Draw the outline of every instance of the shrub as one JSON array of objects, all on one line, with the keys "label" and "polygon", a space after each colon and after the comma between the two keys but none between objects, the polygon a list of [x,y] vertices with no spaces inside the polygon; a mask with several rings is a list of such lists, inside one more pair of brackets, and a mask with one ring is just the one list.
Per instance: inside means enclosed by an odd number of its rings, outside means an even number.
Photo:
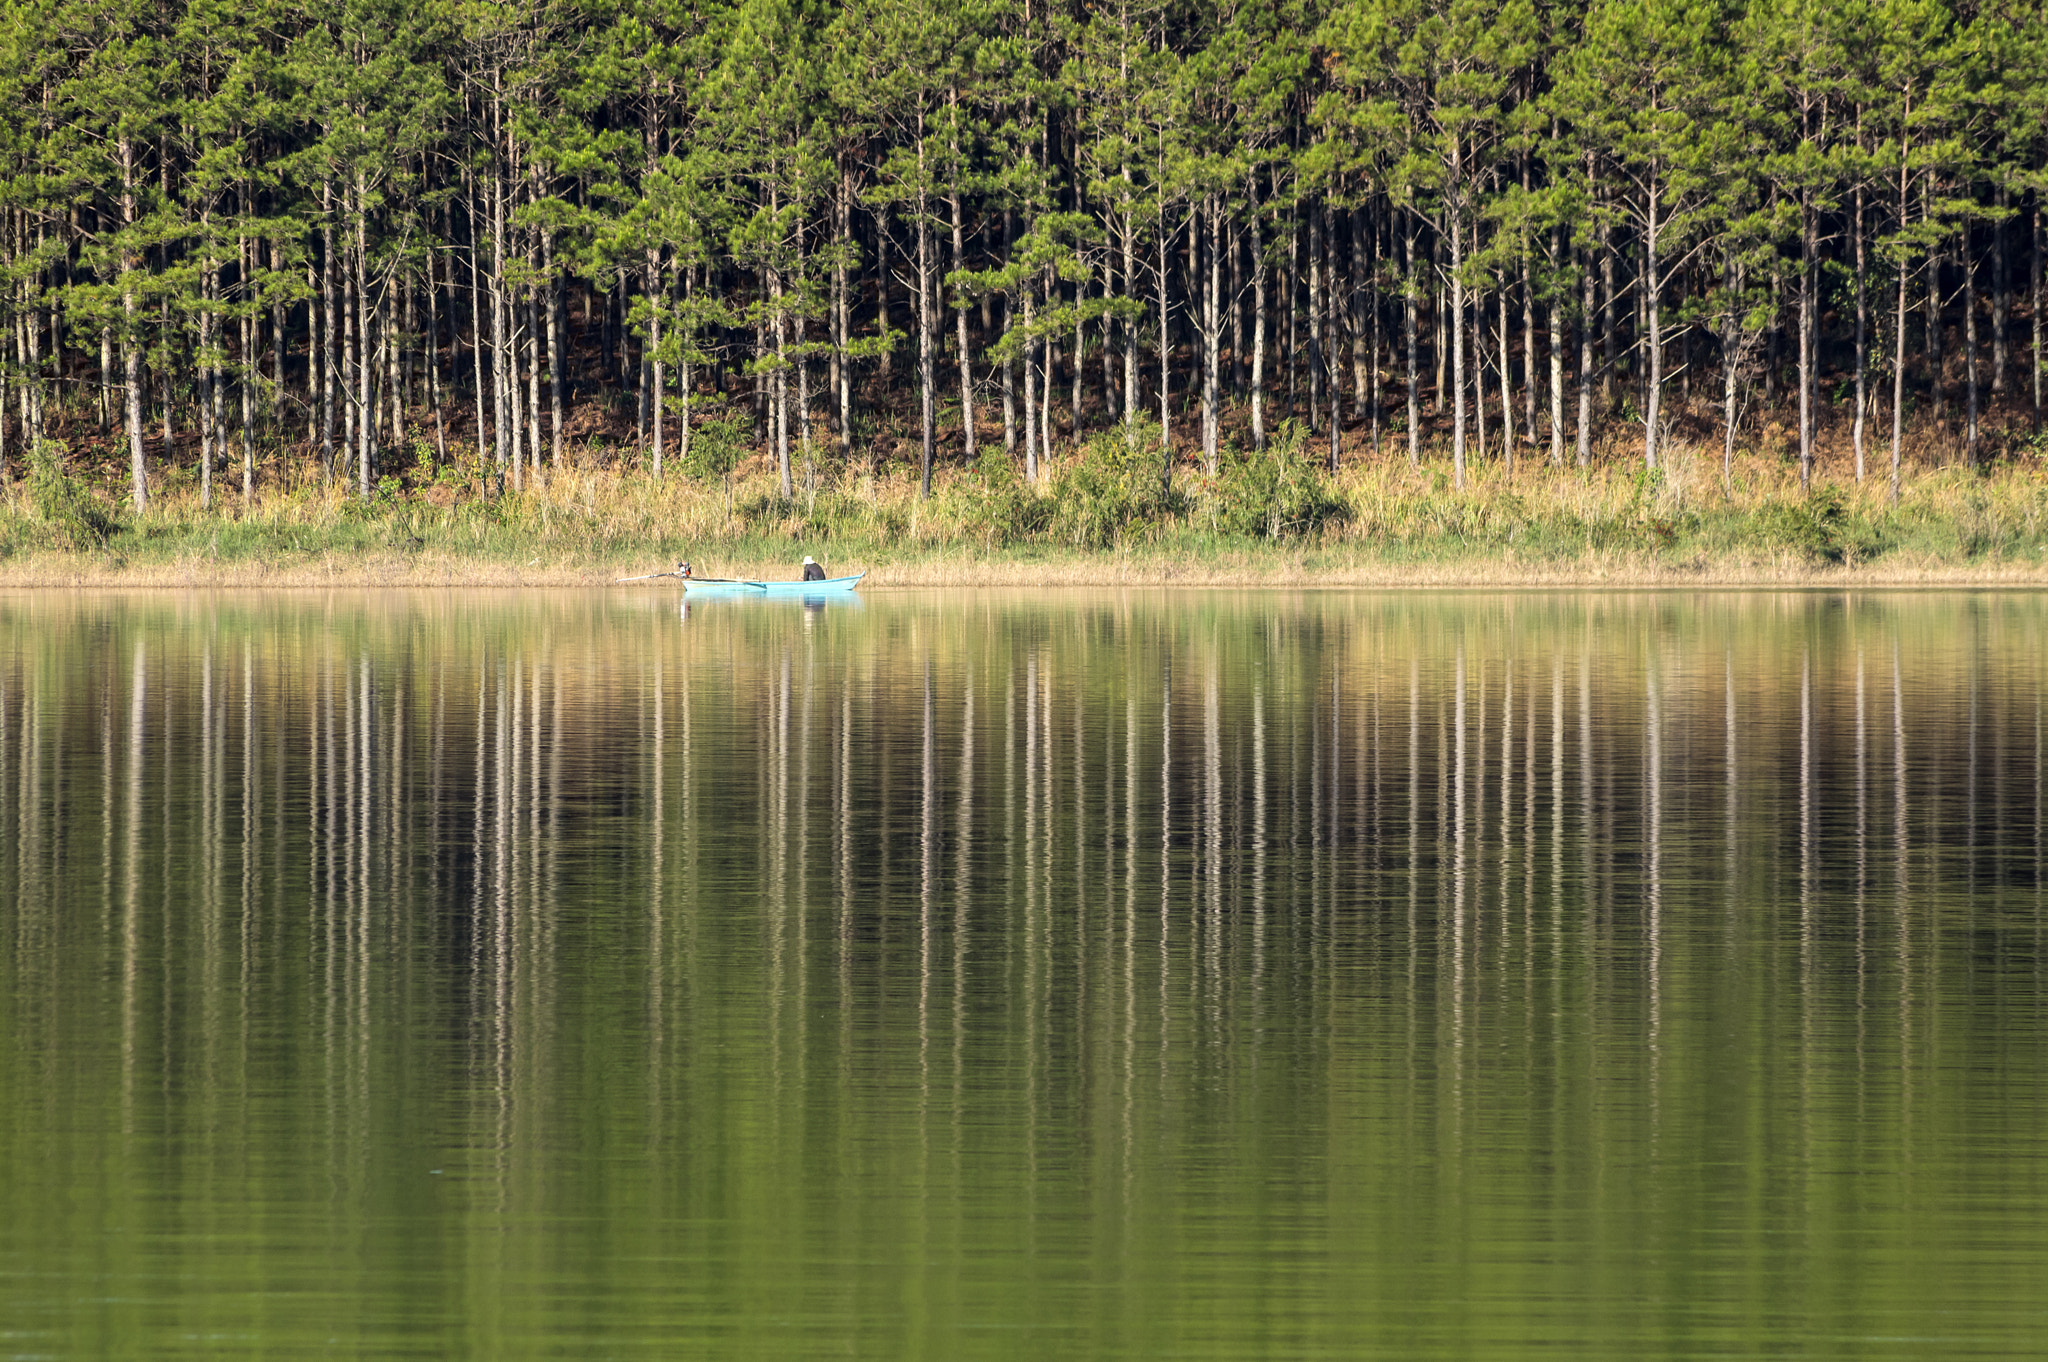
[{"label": "shrub", "polygon": [[1305,456],[1306,433],[1297,423],[1285,422],[1264,452],[1241,452],[1233,446],[1225,448],[1221,470],[1213,492],[1212,519],[1218,530],[1233,535],[1274,541],[1304,536],[1345,520],[1349,509],[1335,493],[1316,459]]},{"label": "shrub", "polygon": [[1048,526],[1055,504],[1027,487],[1007,451],[992,443],[984,446],[961,490],[966,503],[963,516],[968,527],[990,547],[1004,546],[1034,537]]},{"label": "shrub", "polygon": [[706,409],[695,420],[691,431],[689,452],[683,463],[683,472],[706,482],[726,482],[750,450],[751,422],[747,415],[730,409],[729,403],[719,400],[701,404]]},{"label": "shrub", "polygon": [[64,467],[65,448],[60,442],[38,441],[29,453],[29,496],[38,518],[73,549],[101,548],[124,527],[117,516],[68,474]]},{"label": "shrub", "polygon": [[1100,433],[1087,441],[1054,477],[1048,530],[1056,541],[1078,548],[1105,548],[1121,543],[1175,515],[1182,507],[1182,499],[1164,483],[1157,437],[1149,437],[1142,426]]},{"label": "shrub", "polygon": [[1803,500],[1771,502],[1758,510],[1755,525],[1766,542],[1795,550],[1814,563],[1837,563],[1875,556],[1884,546],[1869,523],[1859,523],[1851,513],[1840,488],[1821,485]]}]

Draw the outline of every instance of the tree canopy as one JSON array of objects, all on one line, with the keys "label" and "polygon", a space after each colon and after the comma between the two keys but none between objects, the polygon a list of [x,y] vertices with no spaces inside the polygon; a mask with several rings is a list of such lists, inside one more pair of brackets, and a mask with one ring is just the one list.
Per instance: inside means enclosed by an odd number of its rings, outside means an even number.
[{"label": "tree canopy", "polygon": [[710,0],[260,0],[256,3],[8,0],[0,27],[0,92],[16,113],[0,131],[0,399],[15,450],[63,420],[91,421],[124,446],[135,506],[166,467],[196,467],[202,488],[238,465],[245,498],[263,467],[314,470],[372,495],[381,477],[467,449],[513,486],[606,436],[663,477],[704,422],[749,424],[787,496],[825,467],[870,461],[896,430],[912,438],[924,487],[948,460],[971,466],[994,441],[1034,478],[1058,441],[1116,427],[1170,479],[1181,452],[1214,475],[1224,443],[1262,444],[1277,415],[1327,436],[1331,464],[1404,433],[1411,460],[1443,435],[1460,482],[1470,459],[1587,458],[1593,431],[1628,430],[1647,467],[1684,420],[1717,422],[1727,441],[1757,407],[1794,406],[1802,470],[1830,408],[1852,401],[1856,476],[1864,476],[1865,421],[1889,409],[1894,470],[1906,411],[1921,409],[1974,460],[2015,420],[2039,422],[2043,198],[2048,182],[2048,23],[2039,6],[1996,0],[1250,0],[1201,6],[1169,0]]}]

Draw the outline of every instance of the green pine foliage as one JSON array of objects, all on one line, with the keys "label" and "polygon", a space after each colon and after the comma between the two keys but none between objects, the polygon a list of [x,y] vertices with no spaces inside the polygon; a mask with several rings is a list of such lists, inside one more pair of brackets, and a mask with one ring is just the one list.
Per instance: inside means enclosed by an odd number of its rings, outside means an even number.
[{"label": "green pine foliage", "polygon": [[[813,516],[893,466],[914,470],[919,498],[977,499],[987,541],[1118,545],[1175,523],[1242,538],[1314,537],[1357,522],[1328,479],[1360,461],[1444,462],[1451,492],[1510,486],[1517,466],[1627,458],[1648,472],[1713,449],[1729,496],[1736,453],[1796,460],[1800,484],[1884,482],[1897,503],[1903,464],[2039,468],[2048,128],[2048,21],[2039,5],[1948,0],[1250,0],[1220,7],[1159,0],[1061,7],[1006,0],[489,0],[5,1],[0,47],[0,473],[62,438],[74,471],[142,512],[168,492],[215,516],[331,486],[372,507],[431,498],[459,483],[496,498],[582,465],[721,485],[730,515]],[[732,506],[731,489],[751,459],[774,471],[773,507]],[[1839,539],[1817,500],[1808,541]]]}]

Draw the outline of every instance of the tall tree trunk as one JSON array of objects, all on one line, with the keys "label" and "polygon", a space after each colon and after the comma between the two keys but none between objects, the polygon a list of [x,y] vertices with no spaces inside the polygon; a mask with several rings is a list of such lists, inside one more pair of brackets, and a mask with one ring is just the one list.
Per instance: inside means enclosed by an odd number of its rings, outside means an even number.
[{"label": "tall tree trunk", "polygon": [[408,443],[405,415],[409,400],[409,337],[413,327],[412,294],[406,282],[404,266],[396,266],[393,278],[398,285],[399,298],[389,304],[384,331],[385,377],[391,414],[392,446],[397,450],[404,450]]},{"label": "tall tree trunk", "polygon": [[319,386],[320,358],[318,344],[318,333],[320,308],[317,271],[312,252],[308,251],[305,261],[306,309],[306,367],[305,390],[306,444],[308,450],[318,447],[320,438],[320,413]]},{"label": "tall tree trunk", "polygon": [[[169,352],[172,335],[168,299],[159,302],[158,334],[164,338],[165,354],[163,362],[157,366],[159,413],[163,442],[163,457],[166,462],[175,462],[173,419],[172,368],[175,361]],[[5,402],[0,400],[0,418],[4,420]],[[0,386],[0,398],[4,399],[5,388]]]},{"label": "tall tree trunk", "polygon": [[1365,309],[1368,295],[1369,251],[1365,208],[1357,205],[1347,214],[1348,268],[1345,293],[1346,305],[1344,310],[1350,341],[1353,388],[1353,419],[1362,423],[1366,421],[1370,402]]},{"label": "tall tree trunk", "polygon": [[371,496],[376,477],[375,466],[377,408],[374,398],[376,311],[371,289],[367,240],[367,199],[365,175],[358,170],[354,187],[354,218],[356,233],[354,260],[357,295],[356,315],[358,331],[357,463],[360,495],[366,500]]},{"label": "tall tree trunk", "polygon": [[[1322,276],[1323,236],[1321,216],[1312,205],[1306,214],[1308,221],[1307,266],[1307,308],[1308,430],[1315,434],[1320,420],[1326,362],[1326,353],[1322,340]],[[1297,198],[1294,205],[1297,220],[1303,215],[1301,201]]]},{"label": "tall tree trunk", "polygon": [[[43,442],[43,308],[38,300],[47,277],[47,270],[40,264],[29,278],[29,304],[27,308],[29,335],[29,450]],[[48,226],[40,221],[34,226],[38,260],[47,241]],[[2040,337],[2040,302],[2034,308],[2034,334]],[[2034,388],[2034,406],[2040,409],[2040,383],[2037,376]],[[2036,376],[2040,371],[2040,344],[2036,343]],[[50,350],[57,348],[53,337]],[[2040,260],[2040,252],[2036,252],[2036,260]]]},{"label": "tall tree trunk", "polygon": [[2037,432],[2040,428],[2043,404],[2043,259],[2044,246],[2048,246],[2042,227],[2042,190],[2033,191],[2033,203],[2030,215],[2031,225],[2031,241],[2029,285],[2032,332],[2032,425]]},{"label": "tall tree trunk", "polygon": [[1369,255],[1372,265],[1367,280],[1366,303],[1370,318],[1369,363],[1370,369],[1370,391],[1368,401],[1370,443],[1372,455],[1377,459],[1382,453],[1383,358],[1382,354],[1383,306],[1380,283],[1381,259],[1380,218],[1376,214],[1369,219]]},{"label": "tall tree trunk", "polygon": [[203,255],[200,278],[200,305],[197,319],[198,383],[196,420],[200,438],[201,505],[203,509],[211,506],[212,477],[216,438],[211,408],[214,387],[218,380],[218,367],[214,353],[217,299],[219,292],[219,272],[213,252],[211,214],[212,204],[210,195],[201,212],[200,238]]},{"label": "tall tree trunk", "polygon": [[[1539,373],[1536,362],[1537,340],[1533,278],[1534,246],[1524,225],[1518,238],[1521,260],[1520,285],[1523,356],[1524,429],[1526,442],[1533,449],[1538,441]],[[1526,152],[1520,157],[1522,185],[1525,196],[1531,191],[1531,158]]]},{"label": "tall tree trunk", "polygon": [[[955,312],[956,316],[957,364],[960,383],[964,457],[971,466],[976,456],[976,438],[972,356],[970,349],[968,310],[960,290],[956,284]],[[951,150],[953,174],[950,189],[952,265],[956,274],[965,270],[964,221],[960,188],[961,164],[957,133],[958,96],[956,90],[952,95],[955,113]],[[1078,429],[1079,348],[1077,335],[1076,391],[1076,424]]]},{"label": "tall tree trunk", "polygon": [[593,284],[589,292],[590,303],[586,308],[586,324],[589,305],[596,305],[599,309],[600,380],[615,388],[623,386],[623,360],[619,353],[618,320],[619,300],[623,295],[625,287],[623,270],[615,275],[612,289],[599,291]]},{"label": "tall tree trunk", "polygon": [[1661,308],[1660,208],[1660,168],[1653,158],[1646,201],[1643,296],[1647,324],[1649,371],[1645,423],[1645,468],[1658,469],[1658,445],[1663,375]]},{"label": "tall tree trunk", "polygon": [[1076,315],[1069,378],[1070,438],[1078,443],[1082,429],[1083,375],[1085,357],[1085,327],[1080,318],[1080,305],[1085,297],[1085,283],[1077,281],[1073,286]]},{"label": "tall tree trunk", "polygon": [[559,286],[554,273],[551,230],[545,230],[540,235],[541,257],[541,292],[546,314],[546,348],[550,402],[550,463],[559,470],[563,447],[563,369],[558,319],[559,310]]},{"label": "tall tree trunk", "polygon": [[[659,246],[651,243],[644,249],[649,309],[648,349],[653,367],[649,407],[651,422],[651,474],[658,481],[664,476],[665,430],[664,408],[666,379],[662,330],[666,305],[665,268]],[[788,496],[786,448],[784,454],[784,496]]]},{"label": "tall tree trunk", "polygon": [[[1930,243],[1928,250],[1925,335],[1928,369],[1932,391],[1934,422],[1937,433],[1945,435],[1947,390],[1945,380],[1943,299],[1941,293],[1943,254],[1939,240]],[[1931,186],[1923,183],[1923,222],[1931,223],[1934,217]]]},{"label": "tall tree trunk", "polygon": [[[343,309],[341,319],[341,365],[338,383],[339,395],[338,399],[342,414],[341,475],[344,483],[353,478],[357,446],[357,427],[360,413],[356,399],[357,345],[359,335],[356,318],[359,296],[350,279],[353,263],[353,249],[344,230],[339,243],[342,258],[336,262],[336,287]],[[347,213],[348,197],[345,188],[338,199],[342,212]]]},{"label": "tall tree trunk", "polygon": [[1562,228],[1553,228],[1546,243],[1550,280],[1547,290],[1546,307],[1548,326],[1550,461],[1553,466],[1561,467],[1564,459],[1563,446],[1564,413],[1563,408],[1563,308],[1557,292],[1557,282]]},{"label": "tall tree trunk", "polygon": [[399,288],[399,306],[402,310],[390,349],[394,395],[393,407],[395,439],[401,449],[406,445],[405,418],[413,403],[413,351],[418,335],[416,290],[408,267],[400,264],[395,275]]},{"label": "tall tree trunk", "polygon": [[1418,309],[1421,284],[1416,271],[1416,249],[1417,215],[1411,208],[1405,215],[1404,249],[1403,323],[1406,363],[1406,415],[1408,454],[1411,469],[1420,468],[1420,414],[1418,346]]},{"label": "tall tree trunk", "polygon": [[[1902,426],[1905,389],[1909,273],[1905,253],[1900,251],[1897,262],[1897,283],[1889,472],[1889,503],[1894,506],[1898,504],[1901,487]],[[1899,225],[1904,226],[1907,195],[1906,183],[1908,172],[1902,157]]]},{"label": "tall tree trunk", "polygon": [[1225,247],[1229,272],[1227,306],[1231,356],[1230,390],[1240,400],[1245,392],[1247,377],[1243,318],[1244,288],[1243,281],[1242,244],[1233,224],[1226,223],[1227,243]]},{"label": "tall tree trunk", "polygon": [[1116,368],[1113,315],[1106,308],[1115,295],[1114,256],[1105,257],[1101,287],[1101,296],[1105,309],[1100,320],[1102,381],[1104,410],[1103,417],[1106,424],[1113,425],[1121,419],[1118,407],[1118,376]]},{"label": "tall tree trunk", "polygon": [[[515,487],[519,480],[519,461],[513,441],[516,422],[508,410],[512,379],[508,362],[510,347],[505,272],[505,232],[506,222],[502,170],[495,165],[498,155],[497,131],[494,127],[493,172],[488,192],[491,203],[491,258],[489,274],[491,316],[490,379],[494,454],[501,488],[509,468]],[[636,439],[644,432],[644,418],[636,421]],[[494,114],[499,124],[503,121],[494,104]]]},{"label": "tall tree trunk", "polygon": [[1996,214],[1991,218],[1992,271],[1991,292],[1991,369],[1990,392],[1996,396],[2006,390],[2008,306],[2006,222],[2009,208],[2009,190],[2003,182],[1995,187]]},{"label": "tall tree trunk", "polygon": [[1977,467],[1979,456],[1979,342],[1976,301],[1976,258],[1970,225],[1966,220],[1959,234],[1963,270],[1962,305],[1964,321],[1964,348],[1966,387],[1966,453],[1968,465],[1973,469]]},{"label": "tall tree trunk", "polygon": [[1340,306],[1338,247],[1334,218],[1327,197],[1321,205],[1322,234],[1324,245],[1324,273],[1326,292],[1324,312],[1327,330],[1325,375],[1328,406],[1328,471],[1333,475],[1338,471],[1341,451],[1341,405],[1342,401],[1340,327],[1343,310]]},{"label": "tall tree trunk", "polygon": [[1803,493],[1810,489],[1814,459],[1815,421],[1814,403],[1818,252],[1818,215],[1809,192],[1802,189],[1800,199],[1801,262],[1799,276],[1797,358],[1800,486]]},{"label": "tall tree trunk", "polygon": [[[810,407],[809,368],[806,350],[806,319],[801,305],[792,311],[795,342],[796,403],[795,420],[798,447],[804,472],[804,485],[807,495],[814,495],[816,488],[815,466],[810,441]],[[798,281],[805,278],[801,213],[793,235],[793,250]]]},{"label": "tall tree trunk", "polygon": [[286,394],[286,350],[288,339],[285,308],[281,290],[284,267],[282,247],[278,239],[272,238],[266,241],[269,268],[281,286],[272,290],[271,317],[272,396],[271,407],[273,432],[281,423],[280,416],[281,406]]},{"label": "tall tree trunk", "polygon": [[1023,384],[1024,468],[1025,481],[1033,485],[1039,481],[1038,433],[1039,425],[1036,414],[1036,384],[1032,371],[1032,358],[1036,348],[1035,341],[1030,339],[1035,323],[1034,284],[1028,278],[1017,285],[1021,293],[1023,332],[1026,338],[1021,348],[1019,363]]},{"label": "tall tree trunk", "polygon": [[[768,269],[771,300],[770,330],[773,338],[776,361],[770,382],[773,434],[777,459],[779,495],[786,501],[793,497],[794,487],[789,451],[788,368],[788,317],[785,305],[785,290],[782,271],[771,264]],[[779,220],[779,205],[774,214]]]},{"label": "tall tree trunk", "polygon": [[[1041,450],[1044,463],[1049,466],[1053,449],[1053,436],[1054,430],[1052,392],[1054,376],[1058,363],[1055,333],[1048,327],[1043,343],[1041,370],[1041,398],[1039,413],[1042,424],[1041,437]],[[1057,282],[1051,266],[1047,265],[1042,272],[1042,293],[1049,311],[1058,305]]]},{"label": "tall tree trunk", "polygon": [[1203,452],[1205,473],[1213,479],[1218,470],[1220,412],[1218,391],[1222,326],[1220,288],[1222,212],[1218,198],[1212,194],[1205,205],[1208,251],[1203,281],[1202,311],[1203,375]]},{"label": "tall tree trunk", "polygon": [[1250,388],[1252,434],[1255,449],[1263,452],[1266,445],[1264,414],[1265,363],[1268,334],[1268,270],[1261,233],[1261,210],[1257,195],[1256,174],[1248,176],[1247,220],[1253,277],[1253,337]]},{"label": "tall tree trunk", "polygon": [[1401,341],[1407,350],[1407,435],[1409,439],[1409,468],[1421,468],[1421,367],[1417,350],[1417,308],[1421,303],[1421,281],[1415,273],[1415,232],[1417,217],[1412,207],[1403,213],[1401,243]]},{"label": "tall tree trunk", "polygon": [[928,196],[927,151],[923,114],[920,110],[917,133],[918,177],[917,287],[920,401],[920,499],[929,499],[935,448],[936,390],[933,301],[932,296],[932,248]]},{"label": "tall tree trunk", "polygon": [[[893,279],[889,261],[890,247],[886,206],[875,211],[874,217],[878,328],[878,335],[887,336],[891,328],[892,303],[891,299]],[[880,376],[886,381],[893,376],[893,345],[887,345],[881,351],[878,368]]]},{"label": "tall tree trunk", "polygon": [[1600,404],[1603,415],[1612,415],[1614,408],[1613,382],[1617,369],[1618,338],[1617,323],[1617,253],[1614,247],[1612,224],[1602,219],[1598,229],[1600,272],[1602,295],[1601,305],[1602,359],[1600,369]]},{"label": "tall tree trunk", "polygon": [[1516,456],[1515,416],[1511,388],[1510,325],[1510,287],[1508,275],[1503,271],[1496,274],[1498,290],[1498,324],[1497,350],[1499,362],[1499,387],[1502,415],[1503,453],[1507,474],[1510,479],[1514,476]]},{"label": "tall tree trunk", "polygon": [[[1474,437],[1470,458],[1474,461],[1483,461],[1487,447],[1487,400],[1484,370],[1487,350],[1485,332],[1486,305],[1483,294],[1475,292],[1468,299],[1470,318],[1471,389]],[[1480,228],[1476,212],[1471,227],[1470,258],[1478,258],[1481,249]],[[1461,310],[1458,317],[1459,324],[1463,324],[1466,314]]]},{"label": "tall tree trunk", "polygon": [[[693,446],[693,370],[692,348],[697,332],[697,322],[691,321],[683,324],[678,362],[679,413],[677,446],[677,461],[687,469]],[[698,266],[686,266],[682,273],[684,317],[695,318],[693,301],[702,285]]]},{"label": "tall tree trunk", "polygon": [[425,292],[427,312],[424,346],[429,386],[429,396],[435,427],[435,463],[437,467],[447,464],[446,429],[440,359],[439,299],[434,265],[440,250],[435,246],[425,252]]},{"label": "tall tree trunk", "polygon": [[1292,420],[1296,414],[1301,347],[1299,333],[1300,318],[1299,295],[1301,290],[1300,265],[1301,228],[1297,204],[1287,223],[1288,259],[1279,291],[1285,311],[1285,358],[1287,398],[1286,419]]},{"label": "tall tree trunk", "polygon": [[[1465,485],[1466,443],[1466,417],[1464,401],[1466,383],[1464,331],[1465,301],[1462,273],[1464,257],[1463,225],[1457,211],[1456,199],[1452,198],[1447,210],[1449,247],[1451,256],[1449,273],[1450,303],[1451,385],[1453,429],[1453,467],[1455,488],[1462,491]],[[1459,156],[1454,149],[1452,161],[1452,193],[1456,194],[1459,181]]]},{"label": "tall tree trunk", "polygon": [[852,359],[848,352],[850,341],[850,304],[846,263],[850,248],[851,224],[852,172],[842,159],[839,191],[834,206],[834,232],[835,246],[833,276],[835,336],[834,363],[832,378],[838,409],[838,426],[842,457],[850,460],[852,453],[851,413],[852,409]]},{"label": "tall tree trunk", "polygon": [[1575,465],[1582,469],[1590,466],[1590,444],[1595,376],[1594,330],[1596,314],[1597,277],[1594,269],[1593,248],[1589,245],[1581,254],[1581,317],[1579,325],[1579,363],[1578,406],[1575,437]]},{"label": "tall tree trunk", "polygon": [[[225,459],[227,444],[225,403],[226,373],[224,358],[227,345],[227,327],[223,318],[215,311],[209,331],[211,342],[208,364],[210,370],[202,400],[206,410],[206,423],[213,435],[207,463],[209,499],[213,461]],[[220,261],[212,253],[214,245],[209,233],[208,269],[212,276],[211,296],[216,309],[223,303],[223,292],[219,272]]]},{"label": "tall tree trunk", "polygon": [[1157,268],[1156,272],[1158,320],[1159,402],[1161,421],[1162,487],[1170,486],[1172,459],[1170,401],[1171,388],[1170,373],[1171,335],[1169,311],[1168,239],[1165,204],[1162,196],[1157,211]]},{"label": "tall tree trunk", "polygon": [[[541,289],[529,282],[524,289],[525,333],[524,355],[527,379],[525,411],[527,419],[527,450],[531,469],[537,477],[543,466],[543,448],[540,423],[540,375],[542,359]],[[534,246],[529,240],[522,259],[531,279],[535,261]]]},{"label": "tall tree trunk", "polygon": [[[142,348],[139,343],[140,305],[135,275],[143,263],[131,244],[125,237],[121,248],[120,283],[125,330],[122,339],[127,425],[130,449],[131,495],[132,508],[139,513],[147,507],[148,495],[142,412]],[[135,179],[135,155],[131,139],[124,131],[118,136],[117,151],[122,176],[120,205],[124,229],[132,230],[137,220],[138,207]]]},{"label": "tall tree trunk", "polygon": [[[1889,503],[1896,507],[1900,496],[1903,411],[1906,381],[1906,343],[1909,273],[1905,253],[1901,249],[1896,260],[1896,304],[1889,474]],[[1910,137],[1902,134],[1899,163],[1897,226],[1903,232],[1909,221],[1911,174]],[[1903,126],[1910,127],[1912,100],[1910,88],[1905,97]]]},{"label": "tall tree trunk", "polygon": [[[1124,334],[1124,444],[1137,441],[1137,420],[1145,408],[1145,391],[1139,367],[1139,329],[1132,319],[1121,324]],[[1139,218],[1130,203],[1130,166],[1124,166],[1124,292],[1134,304],[1139,298]]]},{"label": "tall tree trunk", "polygon": [[1864,188],[1860,180],[1855,188],[1852,220],[1855,310],[1854,353],[1854,409],[1852,433],[1856,483],[1863,484],[1866,474],[1865,428],[1868,402],[1867,381],[1869,317],[1868,310]]},{"label": "tall tree trunk", "polygon": [[[243,500],[250,500],[253,483],[253,463],[254,389],[259,374],[256,331],[256,314],[252,299],[245,306],[241,319],[240,443],[242,455]],[[253,290],[253,266],[256,255],[255,242],[243,237],[239,242],[239,261],[245,299]]]},{"label": "tall tree trunk", "polygon": [[482,250],[477,231],[482,224],[472,176],[466,169],[464,174],[467,197],[469,240],[471,339],[471,382],[479,460],[481,464],[502,463],[502,452],[492,437],[493,430],[487,400],[487,382],[485,372],[487,357],[482,320],[482,282],[479,276]]},{"label": "tall tree trunk", "polygon": [[1742,319],[1739,300],[1739,269],[1731,253],[1723,262],[1723,287],[1729,301],[1722,319],[1721,343],[1723,358],[1723,484],[1724,500],[1732,494],[1732,461],[1738,415],[1739,378],[1741,357]]},{"label": "tall tree trunk", "polygon": [[[1012,351],[1007,352],[1002,362],[1002,384],[1005,454],[1015,457],[1017,436],[1016,383],[1017,359]],[[1010,264],[1014,251],[1016,221],[1014,209],[1007,206],[1004,211],[1003,262],[1006,267]],[[1013,329],[1015,305],[1014,290],[1005,290],[1003,297],[1002,325],[1006,335]],[[1030,469],[1027,464],[1027,481],[1030,481]]]}]

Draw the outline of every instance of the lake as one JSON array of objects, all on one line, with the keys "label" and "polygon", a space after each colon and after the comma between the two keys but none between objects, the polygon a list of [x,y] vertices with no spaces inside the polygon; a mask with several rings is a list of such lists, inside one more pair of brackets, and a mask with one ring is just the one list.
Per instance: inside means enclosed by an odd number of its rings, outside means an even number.
[{"label": "lake", "polygon": [[609,592],[6,593],[0,606],[0,1352],[13,1357],[429,1356],[1027,1358],[2028,1357],[2048,1341],[2048,596],[2036,593],[868,592],[852,602],[697,600],[636,586]]}]

